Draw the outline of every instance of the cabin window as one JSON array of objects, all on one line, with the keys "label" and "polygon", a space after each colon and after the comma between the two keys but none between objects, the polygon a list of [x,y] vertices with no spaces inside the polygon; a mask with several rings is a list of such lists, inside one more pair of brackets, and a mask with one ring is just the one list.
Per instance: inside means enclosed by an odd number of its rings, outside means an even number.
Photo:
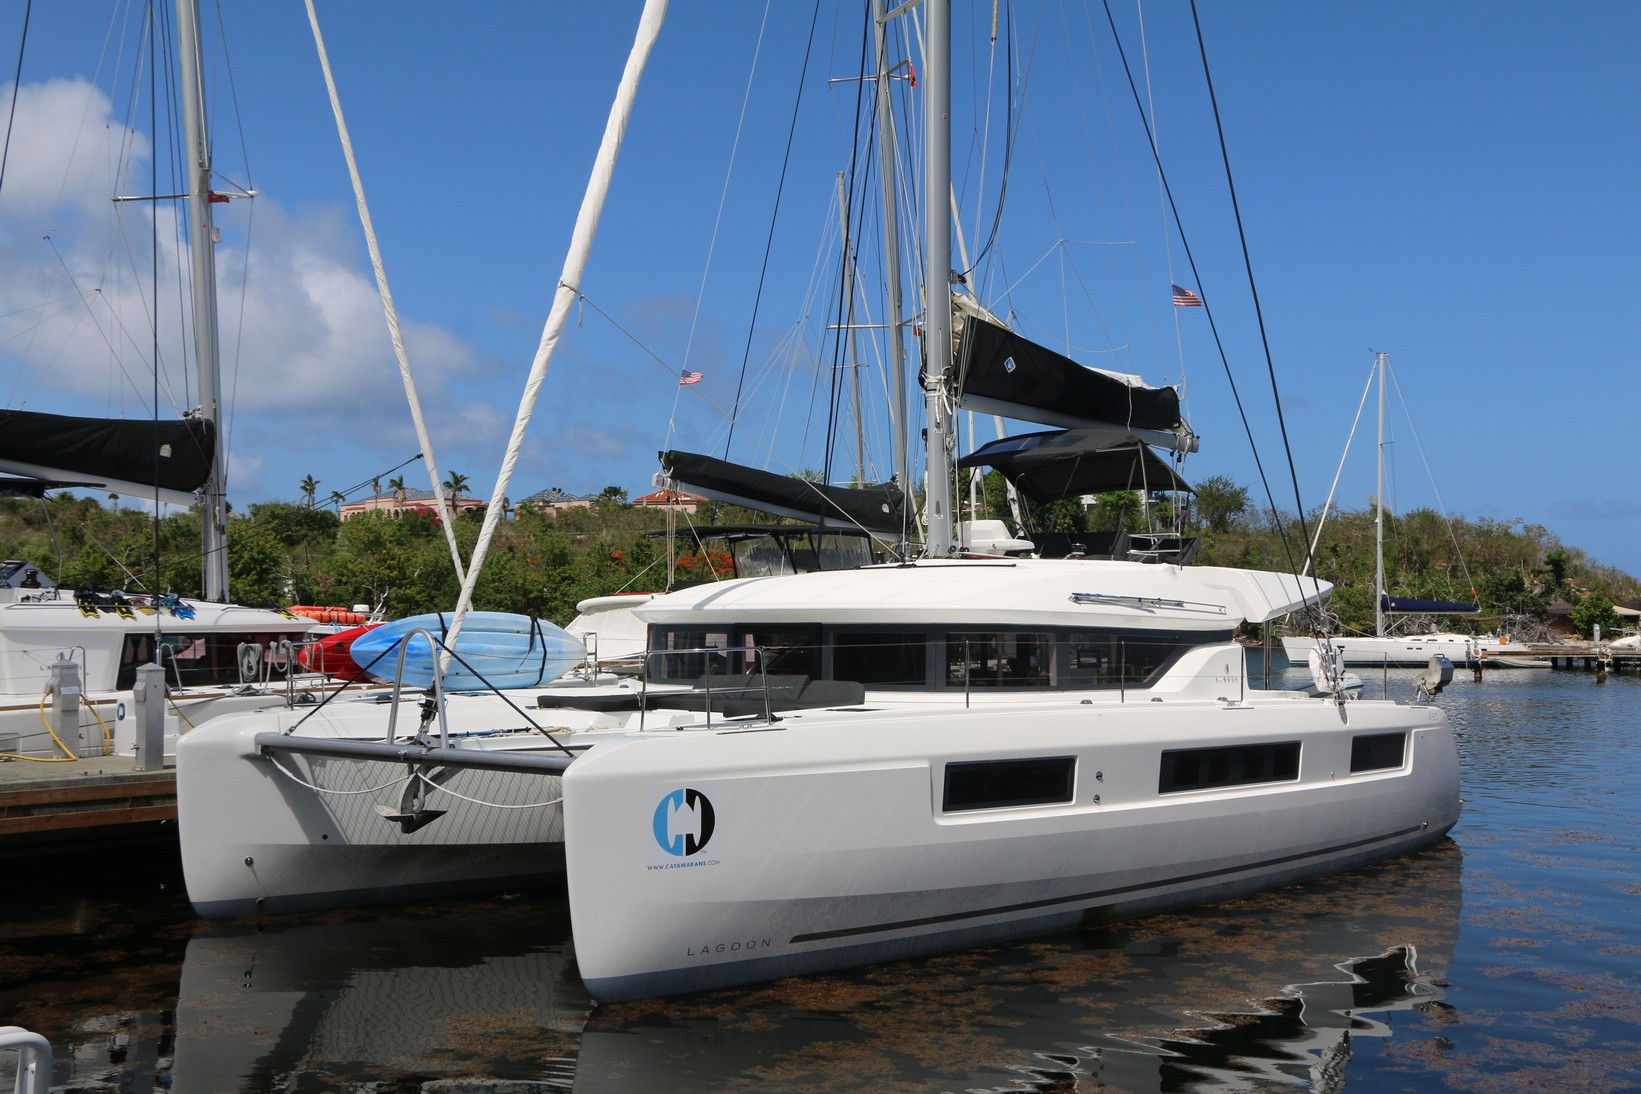
[{"label": "cabin window", "polygon": [[1068,803],[1073,800],[1076,757],[1042,757],[1034,758],[950,763],[946,765],[942,810],[948,812],[1020,806]]},{"label": "cabin window", "polygon": [[[161,660],[167,684],[173,687],[238,686],[241,682],[238,649],[242,643],[256,644],[263,650],[262,671],[268,679],[284,679],[288,666],[268,654],[277,644],[290,639],[284,634],[209,633],[205,634],[161,634],[160,639]],[[135,685],[138,666],[154,663],[155,637],[146,633],[125,636],[115,687],[127,690]]]},{"label": "cabin window", "polygon": [[1231,634],[1183,634],[1172,632],[1077,630],[1067,635],[1068,661],[1062,686],[1071,689],[1146,685],[1160,675],[1188,649],[1213,642],[1230,641]]},{"label": "cabin window", "polygon": [[671,628],[658,631],[652,651],[661,654],[652,658],[649,667],[654,679],[670,682],[692,682],[709,673],[720,675],[740,671],[738,663],[740,651],[732,649],[731,637],[727,629]]},{"label": "cabin window", "polygon": [[832,668],[829,676],[834,679],[857,681],[868,686],[927,686],[927,636],[920,632],[836,632],[831,637]]},{"label": "cabin window", "polygon": [[1162,754],[1158,793],[1180,793],[1236,786],[1298,780],[1301,744],[1295,741],[1266,744],[1252,744],[1181,750],[1165,750]]},{"label": "cabin window", "polygon": [[1046,688],[1053,684],[1054,635],[1044,632],[953,632],[948,634],[945,641],[946,661],[945,681],[948,687]]},{"label": "cabin window", "polygon": [[1354,773],[1395,769],[1403,767],[1406,737],[1405,732],[1355,736],[1352,740],[1350,771]]},{"label": "cabin window", "polygon": [[[744,654],[738,671],[749,672],[763,671],[770,674],[808,676],[814,678],[822,677],[819,660],[820,637],[818,630],[764,630],[748,629],[741,644]],[[761,667],[757,660],[760,654],[763,662]]]}]

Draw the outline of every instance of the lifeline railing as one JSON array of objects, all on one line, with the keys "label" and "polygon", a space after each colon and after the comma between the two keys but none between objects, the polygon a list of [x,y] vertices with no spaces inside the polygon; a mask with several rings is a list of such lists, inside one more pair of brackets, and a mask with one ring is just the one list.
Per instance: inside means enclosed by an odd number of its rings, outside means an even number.
[{"label": "lifeline railing", "polygon": [[[530,725],[561,751],[550,755],[454,748],[450,744],[440,652],[445,647],[428,629],[419,628],[409,631],[398,644],[386,739],[373,741],[298,735],[295,724],[282,732],[258,732],[253,739],[260,752],[298,753],[361,760],[373,759],[414,764],[442,763],[492,770],[562,773],[576,754],[494,688],[490,689],[526,718]],[[419,637],[426,640],[432,655],[432,695],[423,702],[423,711],[435,710],[441,724],[437,743],[427,740],[420,731],[401,742],[397,740],[397,722],[402,693],[405,662],[411,643]],[[472,671],[453,650],[451,656]]]}]

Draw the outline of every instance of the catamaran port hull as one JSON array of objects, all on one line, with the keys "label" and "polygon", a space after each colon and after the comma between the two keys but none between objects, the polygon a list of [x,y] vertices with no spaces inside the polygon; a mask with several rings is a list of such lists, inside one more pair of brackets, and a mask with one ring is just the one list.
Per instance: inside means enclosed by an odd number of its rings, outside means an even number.
[{"label": "catamaran port hull", "polygon": [[[182,739],[178,761],[178,822],[186,885],[195,911],[209,918],[349,905],[535,884],[561,876],[563,831],[558,774],[550,769],[499,770],[419,758],[424,750],[401,739],[393,756],[347,755],[340,750],[361,745],[356,724],[368,713],[380,721],[379,704],[359,704],[303,723],[301,732],[285,735],[279,730],[304,712],[280,711],[219,719]],[[564,756],[545,736],[515,733],[461,735],[446,756],[479,754],[477,759]],[[451,700],[453,715],[471,725],[503,725],[513,713],[498,700],[467,696]],[[404,724],[414,726],[415,704],[405,703]],[[377,737],[363,746],[393,753]],[[270,749],[266,739],[282,740],[289,747]]]}]

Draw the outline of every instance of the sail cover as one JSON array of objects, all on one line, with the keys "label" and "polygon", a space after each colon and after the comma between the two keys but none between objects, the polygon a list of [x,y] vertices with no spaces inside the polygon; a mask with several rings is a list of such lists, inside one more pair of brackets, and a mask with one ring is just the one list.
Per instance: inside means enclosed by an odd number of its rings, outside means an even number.
[{"label": "sail cover", "polygon": [[1146,442],[1192,451],[1196,446],[1181,417],[1178,391],[1174,386],[1150,387],[1133,378],[1087,367],[1024,338],[989,319],[963,309],[957,347],[959,407],[1062,428],[1104,424],[1125,426]]},{"label": "sail cover", "polygon": [[678,451],[660,452],[661,465],[669,480],[705,496],[781,516],[813,522],[824,527],[851,526],[879,532],[900,532],[904,522],[904,496],[899,486],[892,482],[858,488],[836,487],[739,465],[704,455]]},{"label": "sail cover", "polygon": [[1449,614],[1474,613],[1479,611],[1479,606],[1471,604],[1438,600],[1400,597],[1381,595],[1381,606],[1383,611],[1410,614]]},{"label": "sail cover", "polygon": [[1192,492],[1191,487],[1149,448],[1126,438],[1124,430],[1087,429],[1052,431],[1010,437],[991,442],[959,461],[959,468],[986,466],[998,470],[1020,493],[1038,502],[1118,490],[1177,491]]},{"label": "sail cover", "polygon": [[0,410],[0,462],[31,468],[46,468],[56,475],[84,475],[98,484],[112,480],[182,492],[196,491],[209,477],[214,446],[214,425],[203,419],[148,421],[76,417],[28,411]]}]

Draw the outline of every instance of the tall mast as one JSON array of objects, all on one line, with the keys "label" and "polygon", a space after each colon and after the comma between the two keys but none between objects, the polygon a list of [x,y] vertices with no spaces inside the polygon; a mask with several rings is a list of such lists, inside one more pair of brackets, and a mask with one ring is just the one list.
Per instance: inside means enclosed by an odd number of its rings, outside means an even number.
[{"label": "tall mast", "polygon": [[887,284],[887,325],[889,333],[895,473],[902,490],[910,491],[909,467],[910,457],[906,389],[908,381],[908,365],[903,336],[898,214],[896,187],[897,163],[888,64],[887,35],[883,0],[872,0],[872,7],[876,64],[876,102],[881,190],[885,239],[885,276]]},{"label": "tall mast", "polygon": [[222,480],[222,433],[220,423],[220,376],[214,254],[215,233],[210,206],[211,162],[205,115],[197,0],[175,0],[179,42],[179,62],[185,131],[194,344],[199,390],[199,415],[212,425],[213,440],[210,475],[200,491],[203,532],[203,599],[225,603],[228,598],[228,560],[226,546],[226,503]]},{"label": "tall mast", "polygon": [[849,207],[845,174],[840,171],[837,175],[837,184],[843,251],[844,271],[842,281],[842,291],[845,295],[844,328],[840,333],[840,340],[846,336],[848,349],[842,356],[849,371],[854,412],[856,469],[854,482],[857,487],[866,483],[865,452],[860,378],[861,356],[859,350],[859,331],[855,320],[856,258],[851,232]]},{"label": "tall mast", "polygon": [[925,554],[929,557],[948,557],[954,550],[950,455],[948,450],[951,422],[947,414],[946,379],[952,358],[951,303],[949,287],[950,265],[950,0],[926,0],[928,55],[925,77],[926,170],[923,196],[925,220],[925,267],[924,271],[925,339],[926,468],[925,473],[926,533]]},{"label": "tall mast", "polygon": [[1384,452],[1385,376],[1387,353],[1376,353],[1376,366],[1378,374],[1378,448],[1376,490],[1376,576],[1375,611],[1376,635],[1381,637],[1385,634],[1384,617],[1385,578],[1383,541],[1384,537],[1384,510],[1383,501],[1384,479]]}]

